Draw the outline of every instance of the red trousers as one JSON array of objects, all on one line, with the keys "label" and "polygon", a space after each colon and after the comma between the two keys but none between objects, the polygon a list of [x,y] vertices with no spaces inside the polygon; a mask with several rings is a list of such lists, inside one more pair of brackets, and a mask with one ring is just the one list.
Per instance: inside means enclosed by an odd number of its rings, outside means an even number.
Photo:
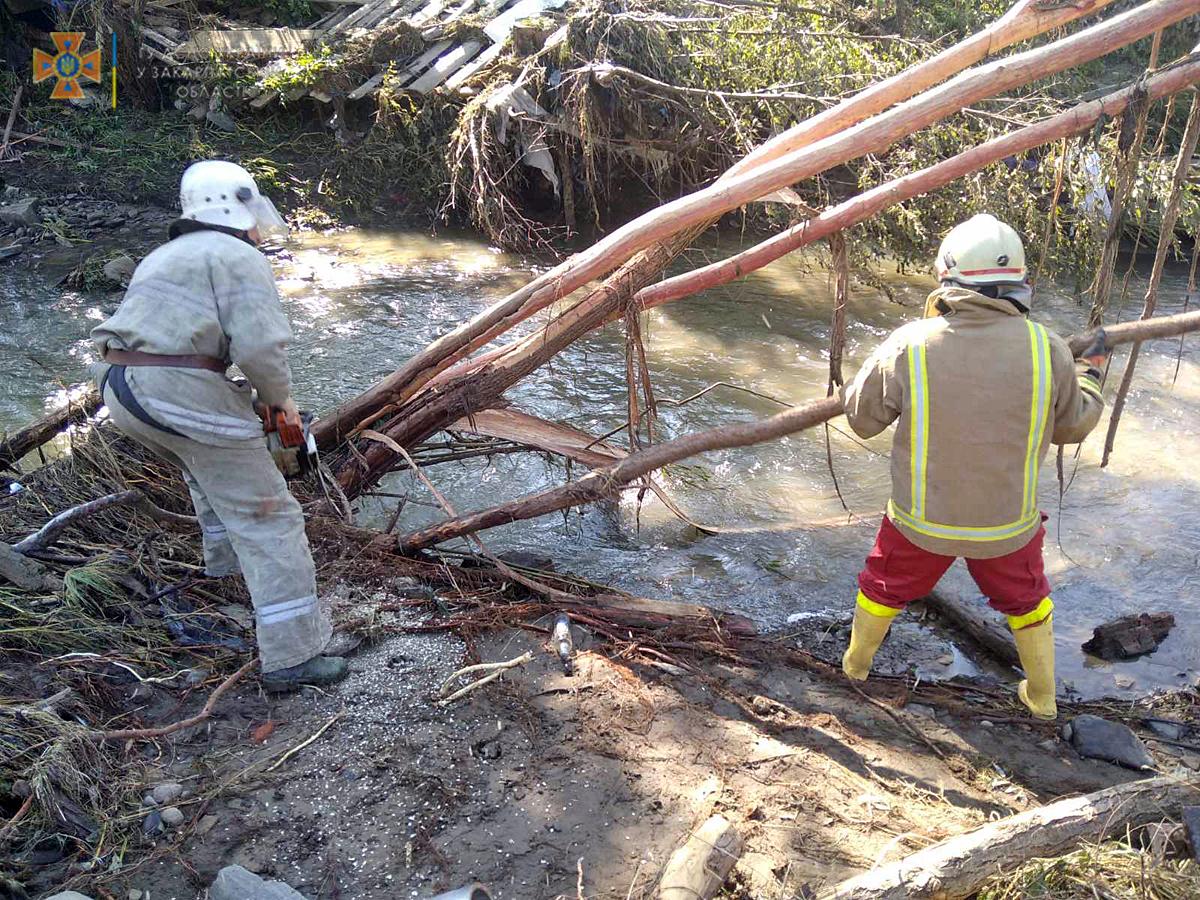
[{"label": "red trousers", "polygon": [[[956,558],[935,554],[914,545],[885,517],[858,581],[860,590],[870,599],[885,606],[902,609],[911,601],[928,596]],[[969,572],[993,608],[1008,616],[1022,616],[1032,611],[1052,591],[1045,575],[1042,551],[1045,529],[1041,526],[1026,546],[1008,555],[990,559],[966,559]]]}]

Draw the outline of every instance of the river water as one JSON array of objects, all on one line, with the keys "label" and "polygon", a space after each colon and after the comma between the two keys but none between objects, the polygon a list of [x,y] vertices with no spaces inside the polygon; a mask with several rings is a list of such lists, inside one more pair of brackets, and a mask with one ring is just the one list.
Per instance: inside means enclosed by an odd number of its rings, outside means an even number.
[{"label": "river water", "polygon": [[[631,496],[617,508],[596,507],[496,529],[484,536],[492,550],[526,549],[555,558],[561,568],[647,596],[700,602],[748,614],[767,627],[803,631],[808,617],[849,616],[856,575],[887,497],[889,433],[865,443],[849,436],[843,419],[830,433],[833,461],[848,515],[831,482],[822,429],[761,446],[714,453],[668,470],[660,481],[691,518],[720,530],[705,536],[676,518],[652,497],[639,508]],[[1084,696],[1126,696],[1194,682],[1200,663],[1197,589],[1200,585],[1200,339],[1185,344],[1174,384],[1178,340],[1151,343],[1144,349],[1111,464],[1098,467],[1105,422],[1065,464],[1070,486],[1060,501],[1052,456],[1042,471],[1040,502],[1048,514],[1047,561],[1055,590],[1059,677]],[[416,350],[541,270],[536,263],[500,253],[471,237],[353,231],[304,235],[275,260],[282,295],[296,334],[292,357],[299,402],[308,409],[326,409],[393,370]],[[735,284],[655,310],[644,332],[657,397],[683,399],[718,381],[740,386],[789,404],[824,396],[832,285],[819,260],[792,257]],[[14,428],[58,401],[63,386],[80,380],[92,355],[86,333],[116,302],[62,291],[10,268],[1,286],[0,428]],[[625,420],[624,334],[612,327],[577,344],[508,394],[515,407],[600,435]],[[446,464],[427,470],[459,511],[471,510],[563,481],[564,466],[533,453]],[[848,378],[887,332],[918,313],[931,281],[891,274],[896,303],[872,289],[855,289],[850,301],[846,372]],[[1079,650],[1095,625],[1121,614],[1161,610],[1175,612],[1178,625],[1158,652],[1137,661],[1108,665]],[[661,408],[662,436],[761,418],[781,409],[776,401],[720,386],[689,405]],[[1041,289],[1035,316],[1064,335],[1081,330],[1084,314],[1065,293]],[[1159,302],[1163,314],[1182,309],[1186,273],[1173,268],[1165,279]],[[404,531],[441,518],[435,507],[409,505],[400,526]],[[379,489],[429,499],[408,474],[395,474]],[[363,522],[385,518],[397,501],[382,497],[363,500]],[[954,652],[929,670],[930,677],[971,669]],[[1145,280],[1135,274],[1128,293],[1127,317],[1139,308]],[[736,250],[728,243],[698,250],[689,265]],[[975,597],[960,562],[948,578]],[[923,633],[926,626],[908,620],[902,628]]]}]

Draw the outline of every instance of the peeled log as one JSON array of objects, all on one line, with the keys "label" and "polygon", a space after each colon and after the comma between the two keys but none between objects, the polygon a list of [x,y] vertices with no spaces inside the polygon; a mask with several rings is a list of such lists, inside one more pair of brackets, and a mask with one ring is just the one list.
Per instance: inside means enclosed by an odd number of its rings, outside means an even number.
[{"label": "peeled log", "polygon": [[0,444],[0,469],[10,468],[27,454],[48,442],[72,424],[83,421],[100,407],[101,400],[95,386],[89,386],[83,393],[72,398],[63,406],[6,437]]},{"label": "peeled log", "polygon": [[717,894],[741,854],[743,843],[739,834],[728,821],[719,815],[714,815],[692,834],[685,843],[675,850],[665,867],[659,883],[658,900],[709,900]]},{"label": "peeled log", "polygon": [[[1102,117],[1116,117],[1127,108],[1137,89],[1133,85],[1091,102],[1081,103],[1067,111],[979,145],[935,165],[872,188],[731,257],[659,282],[638,292],[637,300],[640,309],[648,309],[741,278],[792,252],[866,220],[893,205],[932,191],[1000,160],[1090,128]],[[1140,84],[1152,101],[1184,90],[1200,81],[1200,59],[1189,57],[1177,64],[1163,69]]]},{"label": "peeled log", "polygon": [[[864,89],[854,99],[864,105],[885,109],[926,89],[1011,45],[1062,26],[1083,16],[1097,12],[1113,1],[1065,3],[1048,4],[1042,0],[1022,0],[989,26],[898,77],[891,78]],[[733,177],[774,160],[812,141],[797,141],[796,129],[790,129],[761,145],[732,167],[726,176]],[[839,105],[816,115],[805,123],[806,130],[831,134],[841,130],[854,122]]]},{"label": "peeled log", "polygon": [[[653,225],[668,216],[679,201],[641,216],[592,249],[571,258],[431,344],[392,375],[346,403],[314,428],[314,435],[323,450],[335,445],[387,405],[403,402],[439,372],[491,341],[494,337],[596,277],[613,270],[637,250],[662,241],[653,250],[670,261],[691,239],[680,241],[677,235],[688,227],[683,223],[656,228],[650,238],[619,256],[610,252],[609,243],[631,231]],[[1024,0],[987,29],[788,130],[756,152],[744,167],[758,173],[771,167],[762,163],[782,148],[792,153],[831,136],[923,91],[1008,46],[1102,9],[1112,0],[1085,0],[1042,11],[1043,3]],[[739,178],[722,178],[713,186],[683,199],[701,207],[693,224],[701,229],[728,211],[800,179],[784,174],[772,185],[750,190],[749,195],[723,197],[724,205],[711,204],[710,197]],[[975,98],[970,98],[923,123],[951,114]],[[923,127],[920,123],[905,128],[902,115],[899,137]],[[856,157],[853,140],[840,163]],[[648,283],[659,272],[655,271],[634,289]],[[1096,50],[1096,55],[1121,45],[1116,44]],[[1068,60],[1054,72],[1076,63]],[[1137,38],[1118,38],[1126,43]],[[1061,42],[1044,49],[1060,48]]]},{"label": "peeled log", "polygon": [[[723,426],[683,436],[633,453],[612,466],[594,470],[576,481],[479,511],[450,519],[400,538],[399,546],[406,551],[421,549],[450,539],[511,522],[524,520],[615,496],[630,483],[663,466],[709,451],[757,444],[810,428],[843,413],[840,397],[826,397],[756,422]],[[1128,322],[1105,329],[1110,346],[1157,337],[1165,337],[1200,330],[1200,310],[1180,315]],[[1091,343],[1089,335],[1077,335],[1067,339],[1076,354]],[[535,334],[530,340],[541,341],[541,336]]]},{"label": "peeled log", "polygon": [[[885,208],[937,188],[1003,158],[1091,127],[1102,116],[1115,116],[1128,105],[1134,88],[1127,88],[973,148],[926,169],[915,172],[872,189],[731,258],[640,289],[635,298],[642,309],[668,303],[703,289],[735,280],[796,249],[861,222]],[[413,414],[403,411],[389,435],[404,445],[440,430],[438,423],[494,403],[503,391],[589,331],[620,318],[628,309],[624,285],[637,285],[664,266],[675,249],[663,245],[636,257],[608,282],[532,336],[441,373],[436,380],[437,395],[413,406]],[[1200,59],[1190,58],[1153,75],[1143,84],[1151,99],[1179,92],[1200,81]],[[341,483],[350,494],[364,476],[369,479],[388,468],[391,458],[385,449],[373,447],[364,451],[370,470],[349,475]],[[1079,336],[1071,346],[1076,353],[1087,347],[1086,336]],[[1109,328],[1110,341],[1124,325]],[[1174,325],[1162,324],[1168,334]],[[438,413],[443,406],[451,412]]]},{"label": "peeled log", "polygon": [[1070,851],[1084,841],[1099,841],[1125,832],[1127,828],[1167,819],[1178,820],[1182,806],[1195,803],[1200,793],[1200,779],[1180,780],[1173,776],[1134,782],[1058,802],[994,822],[925,849],[896,862],[876,868],[848,880],[820,896],[822,900],[914,900],[918,898],[961,900],[971,896],[992,877],[1012,870],[1031,859],[1057,856]]}]

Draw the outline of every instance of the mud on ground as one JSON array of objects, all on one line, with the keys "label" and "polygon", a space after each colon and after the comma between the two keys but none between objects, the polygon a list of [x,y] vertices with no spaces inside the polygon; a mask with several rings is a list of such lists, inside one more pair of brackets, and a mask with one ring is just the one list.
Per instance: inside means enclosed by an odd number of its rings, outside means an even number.
[{"label": "mud on ground", "polygon": [[[424,897],[478,879],[504,898],[576,897],[581,870],[584,897],[651,897],[656,877],[672,850],[711,814],[720,812],[735,824],[747,843],[728,896],[797,897],[1012,811],[1138,777],[1112,765],[1080,759],[1045,726],[961,719],[917,704],[904,708],[867,699],[850,685],[786,667],[755,669],[700,663],[696,672],[672,675],[615,657],[601,644],[580,651],[574,675],[567,677],[536,631],[512,630],[483,637],[475,649],[486,660],[509,659],[531,649],[533,661],[447,708],[432,701],[442,681],[464,662],[465,643],[448,633],[390,636],[350,657],[352,675],[334,688],[275,699],[249,686],[222,703],[213,719],[159,742],[145,782],[180,781],[192,796],[181,803],[186,825],[152,835],[125,855],[125,870],[100,881],[116,897],[134,888],[153,900],[192,900],[203,893],[221,866],[237,863],[316,898]],[[421,595],[403,583],[387,589],[397,597]],[[387,614],[387,626],[412,620],[403,612]]]}]

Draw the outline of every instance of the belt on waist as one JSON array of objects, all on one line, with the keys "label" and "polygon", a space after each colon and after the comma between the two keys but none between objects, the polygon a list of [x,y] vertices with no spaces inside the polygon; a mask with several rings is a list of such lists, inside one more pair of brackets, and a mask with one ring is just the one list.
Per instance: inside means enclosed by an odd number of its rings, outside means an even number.
[{"label": "belt on waist", "polygon": [[158,354],[110,348],[104,353],[104,361],[113,365],[199,369],[224,374],[228,367],[227,363],[215,357],[196,354],[182,354],[176,355]]},{"label": "belt on waist", "polygon": [[106,386],[111,388],[116,400],[121,406],[142,423],[171,435],[183,437],[181,433],[167,425],[163,424],[150,415],[133,394],[125,378],[125,365],[113,364],[104,374],[99,385],[101,398],[103,399]]}]

